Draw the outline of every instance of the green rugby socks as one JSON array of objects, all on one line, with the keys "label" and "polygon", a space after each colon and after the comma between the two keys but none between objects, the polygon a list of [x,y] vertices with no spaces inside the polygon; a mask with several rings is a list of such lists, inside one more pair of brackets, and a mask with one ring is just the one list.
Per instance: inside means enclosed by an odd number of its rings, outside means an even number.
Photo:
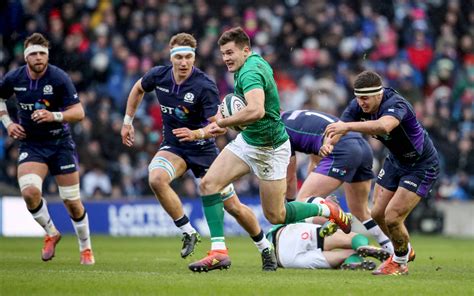
[{"label": "green rugby socks", "polygon": [[204,213],[210,230],[211,240],[211,249],[226,249],[225,245],[224,228],[224,206],[220,192],[215,194],[207,195],[203,195],[202,198]]}]

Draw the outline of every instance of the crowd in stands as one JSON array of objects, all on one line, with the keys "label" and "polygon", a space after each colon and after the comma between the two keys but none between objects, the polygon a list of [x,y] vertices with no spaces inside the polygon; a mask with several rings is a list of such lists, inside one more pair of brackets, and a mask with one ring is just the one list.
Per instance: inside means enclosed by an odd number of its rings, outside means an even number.
[{"label": "crowd in stands", "polygon": [[[135,147],[128,148],[121,143],[120,132],[128,93],[135,82],[154,65],[169,64],[168,40],[174,34],[180,32],[192,33],[198,41],[196,65],[215,79],[222,97],[233,90],[233,78],[221,61],[217,39],[224,30],[234,26],[242,26],[252,39],[252,49],[263,56],[272,65],[281,96],[282,110],[308,108],[339,115],[352,97],[351,83],[355,75],[365,69],[375,70],[384,77],[384,84],[395,88],[413,104],[421,121],[429,132],[441,156],[442,171],[433,195],[437,199],[474,200],[474,154],[472,150],[474,138],[474,11],[469,1],[455,0],[329,1],[296,0],[276,1],[212,0],[176,1],[152,0],[77,0],[71,1],[47,0],[23,0],[19,1],[3,1],[0,5],[0,78],[8,71],[23,65],[23,40],[34,32],[42,32],[50,41],[50,62],[68,72],[74,83],[86,112],[86,119],[72,126],[73,136],[77,144],[81,171],[81,186],[84,199],[138,198],[152,195],[147,182],[148,164],[160,144],[162,127],[160,107],[154,93],[147,93],[134,121],[136,133]],[[0,192],[19,195],[16,177],[18,142],[7,137],[5,128],[0,128]],[[194,178],[190,174],[173,184],[180,195],[194,197],[198,195]],[[257,180],[250,176],[234,185],[241,196],[258,196]],[[386,153],[379,141],[368,139],[375,152],[374,170],[378,171]],[[49,179],[45,181],[44,195],[57,195],[57,187]],[[221,148],[236,134],[231,132],[216,140]],[[301,157],[300,178],[304,178],[306,168]],[[15,106],[13,99],[7,104],[14,115]]]}]

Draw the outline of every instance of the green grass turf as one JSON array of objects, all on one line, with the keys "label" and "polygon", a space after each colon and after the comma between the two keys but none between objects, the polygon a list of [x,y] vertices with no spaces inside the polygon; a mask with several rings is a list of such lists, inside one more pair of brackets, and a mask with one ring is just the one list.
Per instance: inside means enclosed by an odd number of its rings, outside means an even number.
[{"label": "green grass turf", "polygon": [[178,256],[181,243],[180,238],[117,238],[101,236],[93,236],[93,245],[97,264],[93,266],[80,266],[76,239],[72,236],[65,236],[57,247],[56,256],[51,262],[42,262],[39,255],[42,244],[41,238],[0,238],[0,295],[295,295],[474,295],[474,240],[449,238],[438,236],[413,236],[412,241],[417,253],[416,261],[409,264],[410,274],[406,276],[376,277],[365,271],[317,270],[299,270],[281,269],[273,273],[265,273],[261,271],[260,257],[255,247],[249,238],[241,237],[227,238],[227,242],[232,259],[232,267],[228,270],[205,273],[192,273],[187,268],[188,263],[203,256],[209,246],[209,239],[203,240],[192,259],[183,260]]}]

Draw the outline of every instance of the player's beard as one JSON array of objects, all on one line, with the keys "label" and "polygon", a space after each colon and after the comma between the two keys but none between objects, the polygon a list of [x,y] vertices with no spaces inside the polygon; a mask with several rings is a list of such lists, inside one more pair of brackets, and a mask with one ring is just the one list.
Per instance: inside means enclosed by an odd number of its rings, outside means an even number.
[{"label": "player's beard", "polygon": [[37,74],[39,74],[43,73],[46,67],[46,63],[37,63],[33,64],[29,64],[29,69]]}]

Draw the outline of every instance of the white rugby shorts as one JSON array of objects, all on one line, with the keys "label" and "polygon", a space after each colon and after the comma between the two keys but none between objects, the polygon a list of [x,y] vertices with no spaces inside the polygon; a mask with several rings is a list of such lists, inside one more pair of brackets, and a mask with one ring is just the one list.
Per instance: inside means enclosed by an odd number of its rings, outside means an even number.
[{"label": "white rugby shorts", "polygon": [[285,179],[287,174],[287,169],[291,155],[290,141],[288,140],[277,148],[269,147],[259,147],[250,145],[245,142],[241,134],[238,134],[236,138],[227,145],[224,149],[228,149],[247,164],[258,178],[264,180],[278,180]]}]

